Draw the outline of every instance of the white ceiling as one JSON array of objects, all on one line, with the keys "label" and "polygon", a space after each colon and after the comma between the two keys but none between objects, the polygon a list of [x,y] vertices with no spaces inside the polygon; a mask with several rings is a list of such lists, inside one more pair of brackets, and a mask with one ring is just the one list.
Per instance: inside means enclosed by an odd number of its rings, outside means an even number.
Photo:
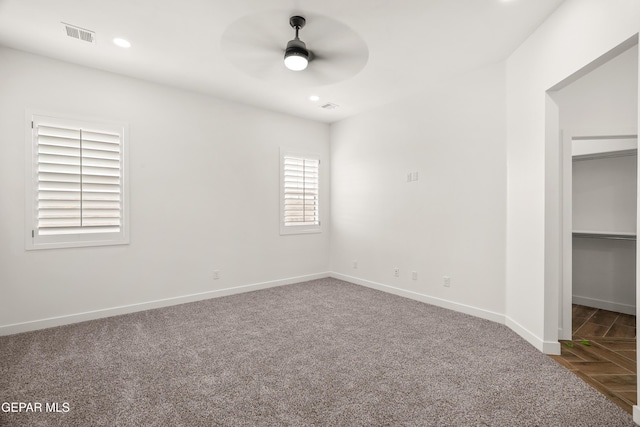
[{"label": "white ceiling", "polygon": [[[330,123],[434,86],[445,76],[455,76],[504,59],[565,0],[205,0],[0,0],[0,44],[10,47],[66,61],[173,86],[311,119]],[[311,51],[325,42],[322,54],[337,74],[329,78],[314,78],[314,66],[320,67],[321,61],[311,62],[304,76],[283,69],[282,57],[286,43],[294,36],[287,19],[296,13],[307,17],[307,25],[299,34]],[[95,31],[97,43],[91,44],[68,37],[61,22]],[[241,56],[240,51],[248,51],[254,46],[265,51],[256,60]],[[115,37],[124,37],[133,44],[128,50],[117,47],[110,41]],[[361,65],[346,64],[344,52],[351,49]],[[253,43],[246,49],[230,49],[230,37],[239,44]],[[329,110],[319,107],[328,102],[339,104],[339,108]],[[320,95],[320,102],[310,102],[310,94]]]}]

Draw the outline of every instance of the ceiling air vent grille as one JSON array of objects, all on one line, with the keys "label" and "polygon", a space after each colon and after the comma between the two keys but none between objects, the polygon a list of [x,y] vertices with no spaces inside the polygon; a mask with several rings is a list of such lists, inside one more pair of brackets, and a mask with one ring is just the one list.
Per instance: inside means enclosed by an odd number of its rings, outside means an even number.
[{"label": "ceiling air vent grille", "polygon": [[332,103],[327,103],[323,105],[322,104],[321,108],[330,110],[335,109],[339,107],[339,105]]},{"label": "ceiling air vent grille", "polygon": [[65,23],[61,23],[65,26],[67,36],[80,40],[91,43],[95,43],[95,32]]}]

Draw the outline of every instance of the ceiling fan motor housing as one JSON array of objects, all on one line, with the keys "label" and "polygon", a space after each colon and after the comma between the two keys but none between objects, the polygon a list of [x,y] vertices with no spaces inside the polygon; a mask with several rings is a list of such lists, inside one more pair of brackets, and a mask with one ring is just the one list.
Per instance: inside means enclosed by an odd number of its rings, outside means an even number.
[{"label": "ceiling fan motor housing", "polygon": [[306,44],[302,41],[297,38],[288,42],[285,52],[285,57],[292,56],[292,55],[297,56],[302,56],[309,59],[309,52],[306,48]]}]

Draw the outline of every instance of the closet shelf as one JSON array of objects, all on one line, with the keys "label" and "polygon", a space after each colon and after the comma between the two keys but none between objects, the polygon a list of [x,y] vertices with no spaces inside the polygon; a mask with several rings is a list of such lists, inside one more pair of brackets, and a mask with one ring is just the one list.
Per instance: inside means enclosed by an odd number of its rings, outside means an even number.
[{"label": "closet shelf", "polygon": [[573,237],[580,238],[602,239],[617,240],[627,240],[636,241],[636,233],[618,232],[587,231],[581,231],[573,231]]}]

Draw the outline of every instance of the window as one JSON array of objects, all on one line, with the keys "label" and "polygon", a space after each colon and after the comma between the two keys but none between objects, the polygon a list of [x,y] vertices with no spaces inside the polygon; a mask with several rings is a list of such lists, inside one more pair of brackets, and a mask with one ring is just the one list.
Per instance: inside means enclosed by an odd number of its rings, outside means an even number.
[{"label": "window", "polygon": [[320,160],[318,156],[306,154],[293,153],[281,151],[281,221],[280,230],[281,234],[288,234],[320,232],[319,187]]},{"label": "window", "polygon": [[27,146],[29,166],[27,170],[26,249],[37,249],[124,244],[128,243],[127,190],[125,168],[126,153],[125,134],[126,125],[115,123],[89,122],[48,115],[38,115],[28,114],[28,141]]}]

